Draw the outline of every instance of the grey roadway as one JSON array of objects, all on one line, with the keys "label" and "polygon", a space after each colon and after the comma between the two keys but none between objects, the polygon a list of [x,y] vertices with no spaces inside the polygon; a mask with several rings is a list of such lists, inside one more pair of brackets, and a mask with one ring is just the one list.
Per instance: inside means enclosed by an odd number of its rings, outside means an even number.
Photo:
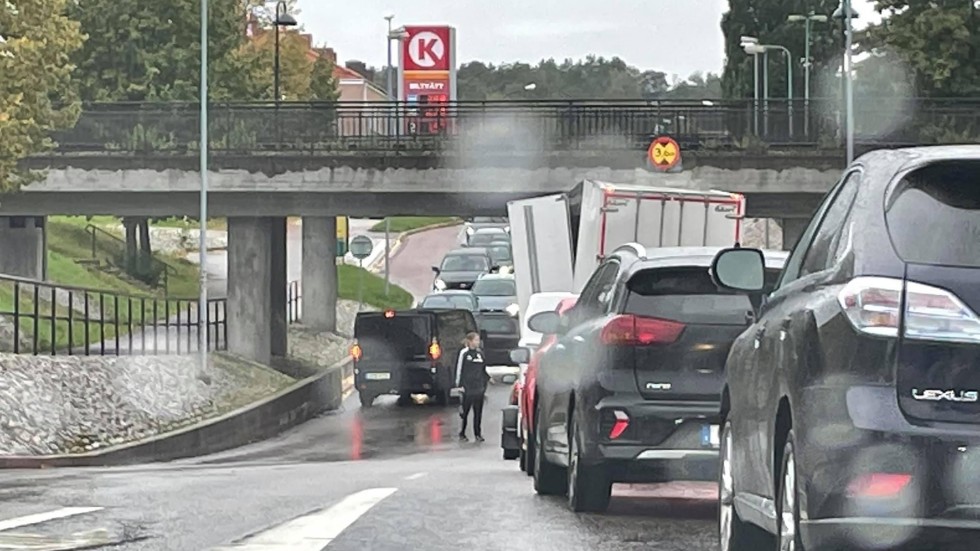
[{"label": "grey roadway", "polygon": [[[617,487],[609,513],[601,515],[576,515],[568,511],[560,499],[535,496],[530,482],[513,461],[503,461],[499,444],[499,408],[505,404],[508,388],[500,384],[491,387],[483,429],[488,441],[482,444],[456,442],[459,420],[456,409],[424,405],[397,407],[392,398],[380,398],[374,408],[361,410],[355,397],[347,398],[341,410],[319,417],[277,438],[210,456],[169,463],[119,468],[0,472],[0,549],[16,548],[12,543],[32,542],[32,549],[71,549],[102,542],[124,550],[199,550],[231,545],[253,534],[326,509],[327,518],[306,526],[337,525],[336,518],[346,518],[344,504],[361,491],[383,488],[393,492],[346,527],[333,541],[324,540],[309,549],[345,550],[470,549],[591,550],[656,549],[664,551],[714,549],[715,488],[711,484]],[[410,237],[393,262],[393,280],[413,291],[427,293],[433,264],[455,243],[453,232],[440,230]],[[300,549],[291,545],[240,547],[244,550]],[[291,524],[275,532],[281,539],[296,531]]]}]

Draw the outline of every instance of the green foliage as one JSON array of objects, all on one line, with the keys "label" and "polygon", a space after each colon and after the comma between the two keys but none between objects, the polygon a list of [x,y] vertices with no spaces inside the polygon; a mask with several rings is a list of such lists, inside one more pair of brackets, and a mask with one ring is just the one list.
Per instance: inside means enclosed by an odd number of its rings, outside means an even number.
[{"label": "green foliage", "polygon": [[[802,15],[810,12],[830,16],[839,5],[839,0],[729,0],[729,10],[723,17],[721,26],[725,36],[726,63],[722,77],[722,86],[724,97],[732,99],[753,97],[753,57],[746,54],[739,43],[742,36],[755,36],[761,43],[784,46],[790,50],[794,67],[794,97],[803,97],[804,77],[800,62],[805,52],[805,30],[803,22],[790,22],[787,17],[792,14]],[[811,55],[814,64],[811,70],[814,76],[834,73],[839,67],[843,42],[839,22],[832,20],[825,23],[811,22]],[[786,83],[787,73],[785,56],[780,51],[771,51],[769,55],[770,97],[786,97]]]},{"label": "green foliage", "polygon": [[[389,219],[390,231],[396,233],[404,232],[438,224],[445,224],[458,219],[451,217],[413,216],[396,216]],[[385,221],[381,220],[369,229],[373,232],[385,232]]]},{"label": "green foliage", "polygon": [[360,279],[363,274],[363,303],[380,308],[407,308],[411,306],[414,298],[407,291],[396,285],[390,285],[389,294],[385,297],[384,288],[384,279],[360,267],[348,265],[338,265],[338,297],[348,300],[357,300],[359,291]]},{"label": "green foliage", "polygon": [[980,50],[980,38],[978,9],[972,0],[877,0],[874,8],[884,16],[883,22],[867,28],[860,40],[863,49],[879,51],[886,59],[899,62],[906,68],[916,96],[931,97],[968,97],[980,94],[980,66],[977,55]]},{"label": "green foliage", "polygon": [[310,78],[310,99],[321,101],[336,101],[339,96],[339,91],[338,84],[333,75],[334,65],[329,59],[321,56],[314,62]]},{"label": "green foliage", "polygon": [[0,32],[5,39],[0,45],[0,192],[15,190],[32,176],[28,173],[17,169],[17,163],[22,158],[49,149],[52,145],[49,135],[51,131],[72,126],[79,115],[79,106],[71,78],[72,67],[70,57],[83,41],[78,24],[65,16],[67,0],[19,0],[16,4],[0,1]]}]

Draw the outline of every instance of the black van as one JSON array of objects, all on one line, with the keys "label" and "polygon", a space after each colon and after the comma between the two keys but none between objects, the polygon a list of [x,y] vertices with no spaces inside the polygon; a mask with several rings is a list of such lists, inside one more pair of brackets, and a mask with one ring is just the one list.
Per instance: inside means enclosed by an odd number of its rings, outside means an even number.
[{"label": "black van", "polygon": [[369,407],[377,396],[385,394],[398,395],[400,405],[408,404],[412,394],[427,394],[442,406],[450,402],[450,390],[455,384],[457,356],[466,334],[478,331],[473,314],[466,310],[434,310],[416,309],[401,311],[365,312],[357,313],[354,332],[355,339],[350,351],[354,362],[355,385],[363,407]]}]

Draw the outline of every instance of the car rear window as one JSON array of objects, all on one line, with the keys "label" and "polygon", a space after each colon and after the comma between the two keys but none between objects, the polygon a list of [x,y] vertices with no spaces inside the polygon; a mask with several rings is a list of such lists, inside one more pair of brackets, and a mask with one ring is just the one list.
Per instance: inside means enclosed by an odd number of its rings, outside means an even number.
[{"label": "car rear window", "polygon": [[442,271],[481,271],[489,269],[488,260],[486,256],[478,255],[452,255],[444,258],[441,268]]},{"label": "car rear window", "polygon": [[456,295],[433,295],[424,299],[422,306],[424,308],[439,309],[443,308],[473,310],[475,307],[474,301],[470,296]]},{"label": "car rear window", "polygon": [[512,296],[516,295],[516,285],[514,280],[510,279],[481,279],[476,281],[471,291],[478,296]]},{"label": "car rear window", "polygon": [[512,317],[504,315],[488,315],[484,314],[480,318],[479,324],[481,328],[485,330],[489,333],[498,334],[515,334],[519,332],[518,321]]},{"label": "car rear window", "polygon": [[[643,270],[632,276],[627,285],[628,293],[625,309],[626,313],[672,320],[694,324],[746,324],[746,315],[752,308],[747,295],[720,290],[712,280],[707,267],[678,267]],[[778,278],[778,270],[767,269],[766,278],[769,283]]]},{"label": "car rear window", "polygon": [[370,347],[372,353],[383,353],[383,355],[399,356],[408,359],[418,355],[426,353],[432,337],[430,326],[430,317],[422,315],[396,314],[393,318],[387,318],[380,315],[362,316],[357,318],[355,324],[355,337],[364,344],[366,356]]},{"label": "car rear window", "polygon": [[950,266],[980,267],[980,162],[974,161],[936,163],[912,172],[898,183],[886,206],[886,222],[891,239],[898,255],[906,262]]}]

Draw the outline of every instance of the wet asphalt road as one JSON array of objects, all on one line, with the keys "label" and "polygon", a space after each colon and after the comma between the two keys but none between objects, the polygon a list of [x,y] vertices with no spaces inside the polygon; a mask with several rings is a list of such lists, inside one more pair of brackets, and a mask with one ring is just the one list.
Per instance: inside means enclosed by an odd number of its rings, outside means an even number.
[{"label": "wet asphalt road", "polygon": [[[503,461],[499,445],[500,409],[506,403],[509,385],[491,386],[484,421],[485,444],[457,442],[458,409],[428,405],[396,406],[394,398],[380,397],[373,408],[362,411],[355,396],[347,398],[341,410],[321,416],[274,439],[205,457],[162,464],[115,468],[0,471],[0,549],[119,549],[127,551],[190,551],[220,548],[260,551],[273,549],[382,550],[455,550],[461,547],[477,550],[622,550],[695,551],[716,549],[714,531],[717,491],[712,485],[685,483],[657,486],[616,486],[610,511],[601,515],[577,515],[568,511],[562,499],[535,496],[530,479],[518,470],[517,461]],[[392,261],[392,280],[419,297],[428,293],[432,278],[431,265],[438,263],[445,251],[455,246],[458,228],[446,228],[409,237]],[[291,519],[319,518],[306,526],[335,529],[335,536],[304,547],[295,542],[282,546],[227,547],[254,534],[293,534]],[[371,488],[387,495],[347,526],[344,505]]]},{"label": "wet asphalt road", "polygon": [[356,492],[372,488],[392,488],[396,491],[358,518],[325,547],[329,550],[488,549],[620,550],[625,549],[689,550],[714,549],[714,518],[716,505],[707,486],[677,484],[666,487],[617,487],[610,511],[602,515],[576,515],[568,511],[561,499],[535,496],[529,478],[519,471],[516,461],[503,461],[499,444],[499,410],[506,400],[507,385],[492,386],[484,426],[485,444],[456,442],[459,420],[456,409],[427,405],[397,406],[392,398],[380,398],[374,408],[362,411],[355,399],[347,399],[343,409],[307,423],[275,439],[212,456],[164,464],[106,469],[70,469],[35,471],[7,471],[0,475],[0,530],[4,520],[66,507],[99,507],[103,509],[0,532],[0,550],[18,533],[64,542],[77,533],[83,541],[106,541],[123,550],[196,550],[231,544],[250,534],[333,505]]}]

